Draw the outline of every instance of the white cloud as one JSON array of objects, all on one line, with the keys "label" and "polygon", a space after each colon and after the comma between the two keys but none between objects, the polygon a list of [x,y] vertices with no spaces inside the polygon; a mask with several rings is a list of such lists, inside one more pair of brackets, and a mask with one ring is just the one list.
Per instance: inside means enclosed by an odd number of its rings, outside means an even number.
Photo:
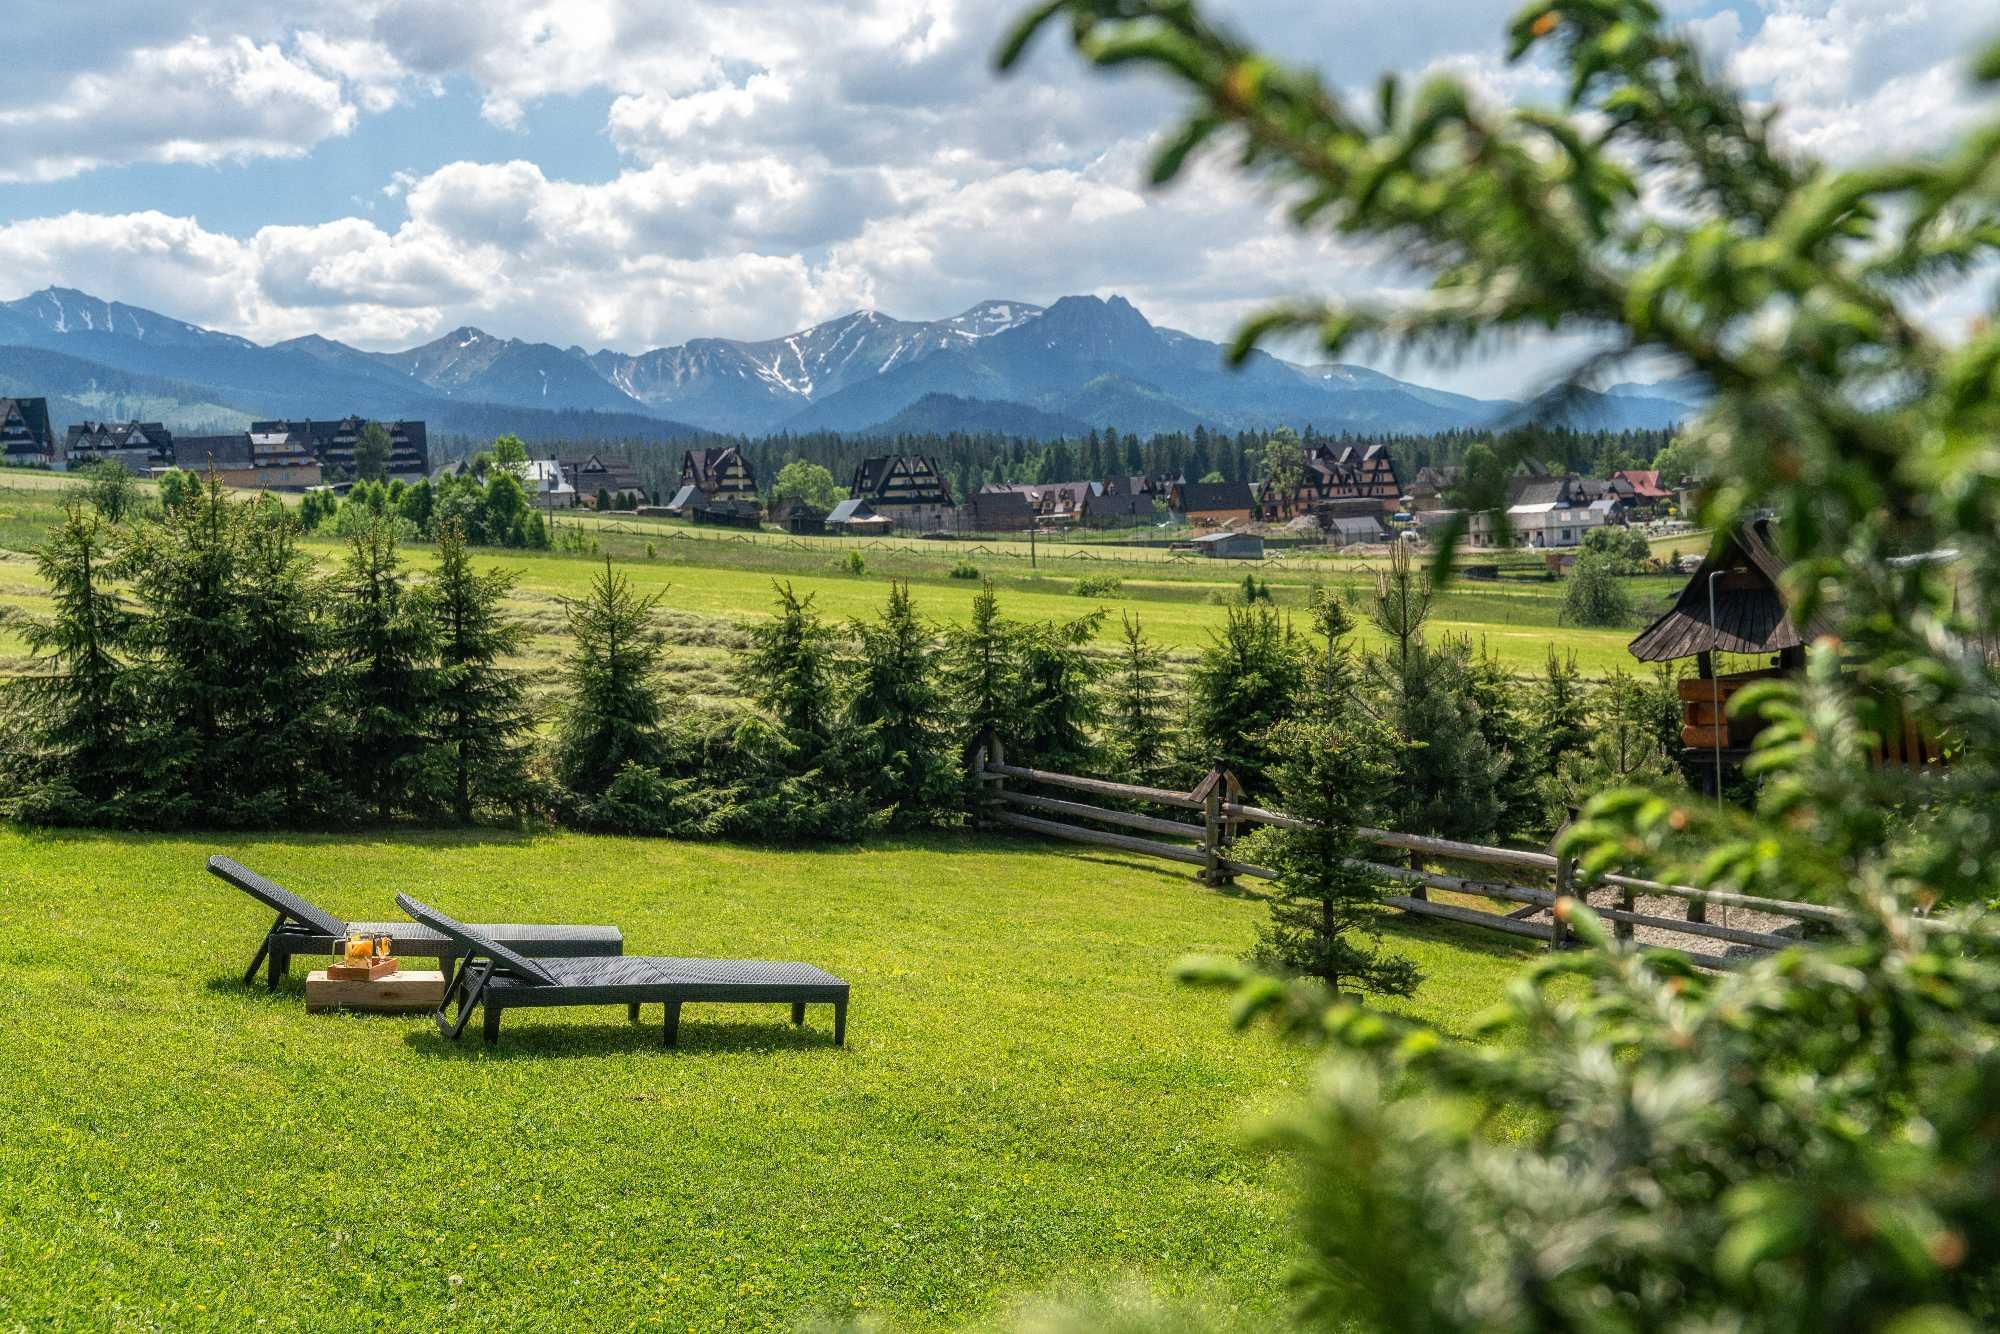
[{"label": "white cloud", "polygon": [[[408,342],[468,322],[524,337],[636,349],[700,334],[763,337],[868,304],[908,318],[945,315],[988,296],[1042,301],[1070,292],[1124,293],[1157,321],[1215,337],[1267,300],[1305,294],[1393,295],[1411,280],[1380,252],[1293,234],[1271,202],[1207,165],[1165,194],[1141,188],[1147,147],[1177,106],[1173,91],[1155,79],[1090,73],[1052,30],[1013,78],[996,79],[990,56],[1019,5],[978,0],[830,0],[800,5],[731,0],[295,0],[281,10],[260,1],[28,0],[23,39],[56,54],[46,102],[0,88],[0,179],[49,180],[123,162],[221,163],[307,153],[331,136],[373,133],[377,117],[419,90],[447,90],[495,124],[524,131],[513,161],[446,161],[462,148],[422,137],[380,143],[381,178],[350,181],[303,225],[203,228],[188,218],[111,211],[0,225],[0,272],[25,288],[57,280],[266,340],[314,329],[375,347]],[[1990,18],[1960,0],[1671,0],[1670,11],[1735,78],[1791,107],[1781,123],[1792,143],[1841,160],[1933,140],[1970,105],[1952,63]],[[1501,62],[1501,33],[1518,0],[1405,0],[1392,23],[1367,6],[1216,0],[1211,10],[1268,48],[1320,67],[1333,86],[1367,91],[1381,69],[1458,74],[1491,99],[1555,101],[1563,86],[1544,65]],[[619,166],[589,180],[534,134],[548,103],[596,98]],[[347,195],[380,190],[383,223],[361,216]],[[255,194],[249,174],[228,185]]]},{"label": "white cloud", "polygon": [[108,164],[140,161],[207,164],[229,159],[301,154],[325,138],[350,132],[357,114],[338,81],[274,44],[259,44],[242,37],[218,40],[196,35],[168,47],[134,51],[115,69],[80,74],[48,100],[0,111],[0,180],[45,182]]}]

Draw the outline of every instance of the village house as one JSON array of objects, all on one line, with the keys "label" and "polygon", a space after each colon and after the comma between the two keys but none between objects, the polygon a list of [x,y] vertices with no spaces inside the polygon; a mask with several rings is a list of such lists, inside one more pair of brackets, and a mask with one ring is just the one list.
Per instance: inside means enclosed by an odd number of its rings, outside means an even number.
[{"label": "village house", "polygon": [[1174,486],[1186,481],[1185,477],[1166,473],[1151,474],[1121,474],[1112,474],[1102,484],[1100,494],[1107,495],[1142,496],[1165,500]]},{"label": "village house", "polygon": [[1037,523],[1037,514],[1028,494],[1023,490],[990,484],[970,498],[961,513],[961,527],[974,533],[997,533],[1026,531]]},{"label": "village house", "polygon": [[428,477],[430,469],[426,423],[420,420],[372,422],[356,415],[336,420],[253,421],[247,429],[251,447],[261,469],[302,469],[309,454],[329,482],[353,480],[355,450],[366,427],[378,423],[390,437],[390,455],[384,475],[412,482]]},{"label": "village house", "polygon": [[[956,509],[948,482],[931,457],[919,455],[884,455],[865,458],[856,469],[849,489],[850,498],[865,502],[868,513],[903,531],[939,531],[955,525]],[[828,525],[835,523],[834,515],[829,515]]]},{"label": "village house", "polygon": [[1457,484],[1461,470],[1455,466],[1433,466],[1427,465],[1419,468],[1411,482],[1408,493],[1409,506],[1413,514],[1444,510],[1449,506],[1448,496],[1451,488]]},{"label": "village house", "polygon": [[518,471],[532,505],[549,512],[559,508],[573,508],[577,503],[575,491],[564,475],[559,461],[553,458],[528,460]]},{"label": "village house", "polygon": [[867,501],[856,497],[839,502],[825,518],[822,525],[825,532],[839,536],[880,536],[893,532],[897,524],[888,516],[876,513]]},{"label": "village house", "polygon": [[1314,512],[1333,502],[1367,500],[1383,512],[1394,512],[1400,505],[1404,487],[1387,445],[1339,445],[1314,445],[1307,454],[1301,479],[1289,494],[1281,494],[1268,479],[1259,486],[1258,507],[1264,518],[1275,521]]},{"label": "village house", "polygon": [[737,446],[684,451],[679,481],[679,490],[689,489],[712,500],[757,502],[758,488],[753,469]]},{"label": "village house", "polygon": [[177,437],[173,442],[172,466],[202,475],[212,471],[225,486],[249,489],[297,491],[319,486],[324,481],[324,469],[307,439],[289,430],[267,431],[254,430],[217,435]]},{"label": "village house", "polygon": [[[1605,482],[1571,475],[1557,478],[1531,476],[1515,477],[1510,484],[1510,502],[1505,511],[1514,546],[1553,550],[1579,546],[1589,530],[1617,521],[1618,501]],[[1467,544],[1475,549],[1499,546],[1499,525],[1491,512],[1474,512],[1468,523]]]},{"label": "village house", "polygon": [[63,468],[73,470],[104,462],[117,462],[134,476],[145,477],[158,470],[175,466],[174,437],[160,422],[133,422],[122,424],[87,421],[69,426],[63,448]]},{"label": "village house", "polygon": [[1158,516],[1154,496],[1149,494],[1121,494],[1105,491],[1086,498],[1081,522],[1090,527],[1099,528],[1140,526],[1157,522]]},{"label": "village house", "polygon": [[648,498],[638,472],[632,464],[624,460],[594,454],[584,457],[559,460],[564,479],[573,488],[579,506],[595,507],[600,493],[608,495],[615,506],[620,496],[630,493],[643,505]]},{"label": "village house", "polygon": [[1613,473],[1609,480],[1610,489],[1619,499],[1624,510],[1651,515],[1673,499],[1672,492],[1663,486],[1657,470],[1620,470]]},{"label": "village house", "polygon": [[1231,523],[1249,523],[1257,512],[1257,504],[1249,484],[1242,482],[1193,483],[1176,483],[1169,499],[1169,508],[1186,522],[1199,525],[1216,526]]},{"label": "village house", "polygon": [[62,461],[50,422],[46,397],[0,398],[0,461],[9,466],[59,467]]}]

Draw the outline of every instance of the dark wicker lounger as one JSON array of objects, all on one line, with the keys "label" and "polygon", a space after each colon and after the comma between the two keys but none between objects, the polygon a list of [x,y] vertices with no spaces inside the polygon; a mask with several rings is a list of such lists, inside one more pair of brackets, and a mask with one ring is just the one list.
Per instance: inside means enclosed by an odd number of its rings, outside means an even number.
[{"label": "dark wicker lounger", "polygon": [[[396,954],[437,959],[442,970],[449,975],[462,950],[449,936],[415,922],[347,922],[225,856],[210,856],[206,869],[274,910],[278,916],[245,973],[244,982],[249,985],[268,958],[269,987],[275,988],[295,955],[331,955],[338,939],[347,934],[390,935]],[[623,934],[614,926],[492,924],[477,929],[527,955],[571,957],[621,956]]]},{"label": "dark wicker lounger", "polygon": [[[486,932],[487,928],[462,924],[399,892],[395,902],[414,919],[451,938],[465,957],[436,1013],[437,1026],[447,1038],[458,1039],[474,1009],[483,1007],[482,1031],[485,1042],[496,1042],[504,1008],[625,1004],[630,1019],[637,1020],[641,1004],[660,1003],[665,1006],[664,1041],[669,1046],[676,1042],[681,1006],[691,1002],[790,1003],[793,1024],[803,1024],[807,1004],[826,1003],[834,1008],[834,1044],[843,1045],[850,984],[816,967],[799,963],[632,956],[599,959],[557,958],[529,960]],[[449,1012],[454,998],[459,1004],[455,1019]]]}]

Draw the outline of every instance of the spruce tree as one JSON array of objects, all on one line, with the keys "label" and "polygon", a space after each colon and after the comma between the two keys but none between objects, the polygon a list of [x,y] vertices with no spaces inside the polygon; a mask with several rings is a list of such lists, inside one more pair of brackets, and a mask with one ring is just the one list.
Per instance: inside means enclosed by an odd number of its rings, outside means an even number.
[{"label": "spruce tree", "polygon": [[830,736],[841,706],[837,635],[817,616],[812,593],[800,598],[788,583],[774,583],[778,614],[751,629],[751,646],[742,659],[751,698],[766,709],[796,743],[814,751]]},{"label": "spruce tree", "polygon": [[116,587],[113,529],[105,519],[73,502],[65,508],[64,520],[35,555],[36,568],[54,603],[51,617],[28,621],[22,633],[35,660],[31,670],[9,685],[8,793],[2,808],[10,818],[53,823],[119,822],[128,785],[136,778],[139,699],[130,660],[135,644],[135,617]]},{"label": "spruce tree", "polygon": [[1551,644],[1547,650],[1543,676],[1533,691],[1533,709],[1541,724],[1544,773],[1553,774],[1563,757],[1586,746],[1590,738],[1588,692],[1573,651],[1563,656]]},{"label": "spruce tree", "polygon": [[991,734],[1005,745],[1018,744],[1016,703],[1019,696],[1019,659],[1020,627],[1001,616],[995,585],[987,578],[974,598],[968,625],[948,631],[944,674],[967,751]]},{"label": "spruce tree", "polygon": [[1109,712],[1116,752],[1127,781],[1150,786],[1165,781],[1171,738],[1164,676],[1165,654],[1144,638],[1138,618],[1127,613],[1123,617],[1123,644],[1112,678],[1112,700]]},{"label": "spruce tree", "polygon": [[1369,865],[1357,828],[1379,823],[1396,779],[1393,736],[1346,694],[1317,691],[1309,709],[1274,728],[1268,743],[1279,758],[1271,769],[1277,799],[1287,813],[1307,823],[1304,828],[1270,829],[1259,833],[1256,855],[1277,872],[1267,923],[1260,930],[1252,961],[1281,974],[1317,978],[1336,992],[1408,997],[1422,976],[1413,961],[1383,948],[1380,928],[1385,912],[1386,879]]},{"label": "spruce tree", "polygon": [[518,651],[525,637],[521,626],[503,610],[503,600],[515,584],[513,573],[497,570],[481,575],[473,566],[462,526],[452,521],[437,533],[437,569],[422,588],[422,606],[429,619],[438,657],[431,732],[446,774],[452,812],[460,824],[472,820],[476,800],[517,801],[525,782],[526,751],[523,742],[535,723],[519,675],[503,667],[500,660]]},{"label": "spruce tree", "polygon": [[871,731],[881,762],[874,788],[884,804],[894,807],[891,823],[908,828],[928,823],[955,805],[959,787],[956,758],[949,728],[949,705],[940,670],[941,652],[932,633],[917,619],[906,582],[892,581],[889,599],[878,621],[854,624],[859,653],[848,708],[849,724]]},{"label": "spruce tree", "polygon": [[1016,728],[1021,754],[1014,762],[1075,773],[1089,773],[1099,757],[1094,735],[1104,709],[1098,690],[1104,667],[1088,651],[1105,614],[1100,610],[1072,621],[1039,623],[1022,628],[1017,639],[1019,669]]},{"label": "spruce tree", "polygon": [[135,628],[139,689],[158,725],[149,731],[146,765],[157,820],[172,824],[196,815],[226,818],[238,808],[240,739],[245,708],[244,664],[249,651],[239,590],[243,529],[239,507],[229,501],[217,476],[212,470],[183,501],[164,510],[160,522],[142,526],[126,547],[120,565],[144,611]]},{"label": "spruce tree", "polygon": [[1211,633],[1211,641],[1189,673],[1188,741],[1199,749],[1201,763],[1218,763],[1232,771],[1253,795],[1264,789],[1277,756],[1271,745],[1271,729],[1291,714],[1299,699],[1308,671],[1307,651],[1273,607],[1229,608],[1223,629]]},{"label": "spruce tree", "polygon": [[349,801],[337,790],[338,768],[333,744],[331,647],[332,611],[329,590],[312,557],[298,546],[299,523],[276,499],[269,498],[240,512],[242,528],[235,593],[239,605],[243,656],[239,663],[240,714],[229,741],[237,803],[229,822],[260,825],[310,821],[345,814]]},{"label": "spruce tree", "polygon": [[1396,829],[1478,842],[1496,833],[1501,815],[1499,784],[1507,756],[1495,752],[1487,737],[1474,684],[1470,648],[1464,641],[1448,641],[1435,647],[1419,641],[1411,645],[1400,669],[1388,658],[1378,663],[1377,678],[1385,681],[1399,744]]},{"label": "spruce tree", "polygon": [[557,778],[570,791],[586,799],[597,798],[628,764],[655,767],[662,757],[664,707],[658,678],[665,645],[654,618],[661,595],[635,593],[626,577],[616,572],[609,557],[585,598],[563,600],[573,647],[563,669],[568,696],[558,729],[556,761]]},{"label": "spruce tree", "polygon": [[334,642],[341,666],[336,698],[345,730],[346,766],[353,794],[383,822],[415,805],[423,790],[422,765],[432,741],[428,731],[436,683],[436,663],[431,624],[409,583],[398,553],[391,519],[377,518],[352,536],[348,556],[338,576]]}]

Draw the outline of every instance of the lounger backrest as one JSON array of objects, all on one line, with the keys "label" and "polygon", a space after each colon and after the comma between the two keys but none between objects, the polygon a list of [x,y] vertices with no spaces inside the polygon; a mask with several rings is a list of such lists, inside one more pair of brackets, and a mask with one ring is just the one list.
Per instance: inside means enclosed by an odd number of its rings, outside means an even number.
[{"label": "lounger backrest", "polygon": [[397,905],[413,919],[438,931],[454,942],[465,955],[485,957],[492,960],[520,979],[537,985],[553,985],[556,979],[537,964],[487,936],[476,928],[453,919],[403,893],[397,893]]},{"label": "lounger backrest", "polygon": [[345,922],[263,876],[253,872],[227,857],[214,854],[207,861],[207,870],[273,909],[325,935],[337,937],[346,931]]}]

